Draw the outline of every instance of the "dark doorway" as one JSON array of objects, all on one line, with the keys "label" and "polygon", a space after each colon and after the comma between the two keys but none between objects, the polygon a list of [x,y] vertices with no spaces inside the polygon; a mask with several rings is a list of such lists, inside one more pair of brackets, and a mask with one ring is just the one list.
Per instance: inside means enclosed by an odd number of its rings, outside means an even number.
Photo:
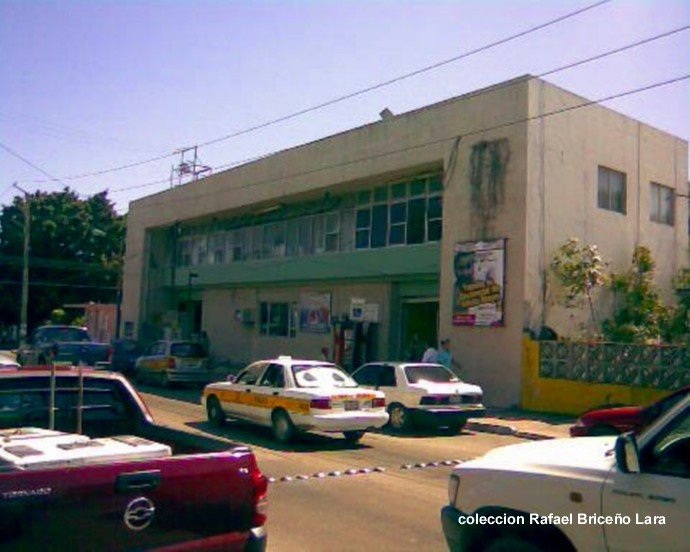
[{"label": "dark doorway", "polygon": [[404,300],[402,305],[401,352],[402,360],[420,360],[425,349],[430,345],[436,347],[438,340],[438,311],[439,305],[437,300],[414,299],[412,300]]}]

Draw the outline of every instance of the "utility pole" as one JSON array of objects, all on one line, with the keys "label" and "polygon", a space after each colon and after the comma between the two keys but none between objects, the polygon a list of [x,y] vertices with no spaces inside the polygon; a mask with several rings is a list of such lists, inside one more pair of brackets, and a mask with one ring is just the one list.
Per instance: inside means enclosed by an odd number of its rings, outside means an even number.
[{"label": "utility pole", "polygon": [[24,216],[23,257],[22,295],[21,296],[20,325],[20,330],[19,337],[21,346],[25,344],[27,333],[28,305],[29,269],[30,222],[30,216],[29,193],[20,187],[15,182],[12,186],[24,194],[23,212]]}]

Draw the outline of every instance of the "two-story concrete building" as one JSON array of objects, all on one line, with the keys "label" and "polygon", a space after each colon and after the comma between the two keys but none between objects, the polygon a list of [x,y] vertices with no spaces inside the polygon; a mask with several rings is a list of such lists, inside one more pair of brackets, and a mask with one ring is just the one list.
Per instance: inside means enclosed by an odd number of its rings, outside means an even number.
[{"label": "two-story concrete building", "polygon": [[686,190],[688,143],[536,78],[526,76],[294,148],[230,170],[132,202],[129,210],[122,319],[126,331],[147,340],[169,333],[207,332],[213,355],[239,363],[280,354],[317,358],[324,346],[348,367],[366,359],[397,359],[417,356],[424,343],[446,335],[467,379],[483,385],[490,405],[515,404],[519,399],[521,338],[525,328],[537,333],[546,325],[560,334],[573,334],[586,320],[586,312],[564,309],[548,273],[553,252],[570,236],[598,246],[613,271],[628,268],[635,243],[650,247],[658,264],[657,283],[670,300],[672,276],[687,263],[687,202],[675,194]]}]

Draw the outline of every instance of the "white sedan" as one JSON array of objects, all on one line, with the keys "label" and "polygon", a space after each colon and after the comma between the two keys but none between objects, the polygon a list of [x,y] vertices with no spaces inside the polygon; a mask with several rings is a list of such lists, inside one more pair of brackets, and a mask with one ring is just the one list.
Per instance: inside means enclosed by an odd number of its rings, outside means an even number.
[{"label": "white sedan", "polygon": [[334,364],[326,362],[294,359],[290,357],[280,357],[276,359],[260,361],[250,364],[231,381],[213,383],[206,386],[202,396],[202,402],[212,423],[219,425],[229,416],[272,428],[275,438],[284,443],[293,438],[297,431],[317,430],[327,432],[342,432],[348,441],[358,442],[367,430],[379,428],[387,423],[389,417],[385,407],[385,396],[383,392],[363,389],[351,378]]},{"label": "white sedan", "polygon": [[469,418],[482,417],[486,411],[482,403],[483,392],[479,386],[462,382],[447,368],[439,364],[403,362],[377,362],[363,365],[354,372],[352,376],[361,386],[383,391],[389,403],[390,423],[392,430],[404,431],[416,422],[421,424],[447,428],[454,434],[464,426]]}]

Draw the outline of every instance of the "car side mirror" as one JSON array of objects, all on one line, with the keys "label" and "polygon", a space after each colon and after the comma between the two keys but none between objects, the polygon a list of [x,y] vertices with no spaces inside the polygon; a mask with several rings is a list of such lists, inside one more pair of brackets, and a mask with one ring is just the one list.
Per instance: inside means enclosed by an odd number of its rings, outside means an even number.
[{"label": "car side mirror", "polygon": [[615,443],[615,455],[617,467],[621,473],[640,473],[638,446],[634,434],[630,433],[626,433],[618,437]]},{"label": "car side mirror", "polygon": [[235,383],[236,381],[236,375],[233,375],[231,374],[226,377],[226,381],[229,383]]}]

